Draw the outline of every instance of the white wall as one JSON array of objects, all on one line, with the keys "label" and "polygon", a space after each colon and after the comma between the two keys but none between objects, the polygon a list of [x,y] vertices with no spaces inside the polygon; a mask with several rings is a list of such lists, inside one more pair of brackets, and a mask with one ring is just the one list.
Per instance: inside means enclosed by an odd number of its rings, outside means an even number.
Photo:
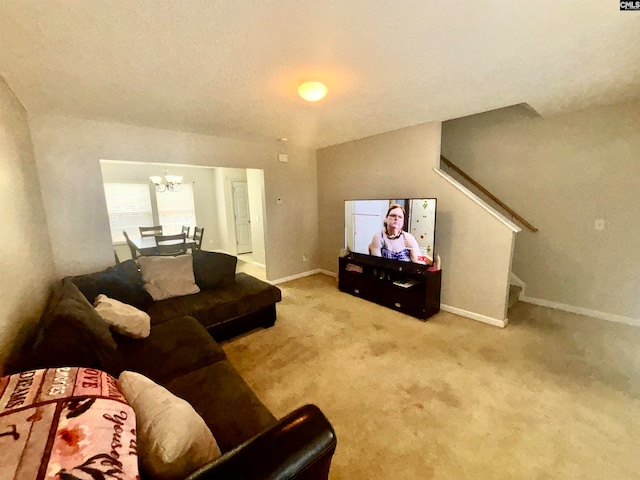
[{"label": "white wall", "polygon": [[[99,163],[101,159],[223,167],[263,169],[265,177],[267,278],[273,280],[301,273],[316,268],[313,257],[310,262],[302,262],[302,253],[316,250],[318,241],[316,157],[314,151],[288,145],[289,163],[277,162],[278,144],[253,142],[97,121],[92,121],[57,115],[32,115],[30,121],[38,173],[48,181],[42,184],[42,196],[47,216],[54,258],[59,275],[71,275],[99,270],[113,263],[113,252],[108,225],[104,221],[106,210]],[[284,199],[283,205],[275,205],[276,196]]]},{"label": "white wall", "polygon": [[344,200],[356,198],[419,198],[436,197],[438,201],[436,228],[436,251],[443,259],[442,303],[499,325],[506,317],[506,306],[511,254],[514,237],[512,230],[468,198],[432,170],[439,165],[441,124],[430,123],[386,133],[318,150],[318,189],[320,248],[320,268],[337,272],[338,253],[344,242]]},{"label": "white wall", "polygon": [[[546,302],[624,317],[618,320],[640,319],[640,193],[640,102],[619,105],[596,107],[573,113],[546,118],[534,117],[516,108],[506,109],[447,122],[443,126],[443,154],[503,200],[538,229],[538,234],[523,229],[516,242],[513,264],[514,273],[526,283],[526,295]],[[606,223],[604,232],[595,230],[595,220],[602,218]]]},{"label": "white wall", "polygon": [[0,206],[0,220],[3,244],[0,254],[0,368],[16,338],[20,340],[39,316],[44,306],[49,288],[55,276],[53,257],[48,232],[28,124],[26,111],[0,76]]}]

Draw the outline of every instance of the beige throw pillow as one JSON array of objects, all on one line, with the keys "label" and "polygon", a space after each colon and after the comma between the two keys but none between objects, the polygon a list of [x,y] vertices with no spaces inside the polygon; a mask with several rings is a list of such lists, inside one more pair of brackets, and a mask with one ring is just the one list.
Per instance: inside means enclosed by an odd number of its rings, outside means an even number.
[{"label": "beige throw pillow", "polygon": [[198,293],[200,289],[195,282],[193,266],[193,262],[191,254],[175,256],[159,256],[139,257],[137,261],[140,267],[142,278],[144,282],[144,288],[151,296],[156,301],[174,297]]},{"label": "beige throw pillow", "polygon": [[134,338],[145,338],[149,336],[150,332],[150,316],[146,313],[132,306],[110,298],[100,293],[95,300],[94,307],[98,313],[114,330],[123,335]]},{"label": "beige throw pillow", "polygon": [[118,378],[118,387],[125,398],[135,411],[138,439],[138,454],[143,472],[153,478],[164,480],[182,479],[221,454],[218,445],[204,421],[191,406],[188,402],[174,395],[164,388],[141,374],[125,370]]}]

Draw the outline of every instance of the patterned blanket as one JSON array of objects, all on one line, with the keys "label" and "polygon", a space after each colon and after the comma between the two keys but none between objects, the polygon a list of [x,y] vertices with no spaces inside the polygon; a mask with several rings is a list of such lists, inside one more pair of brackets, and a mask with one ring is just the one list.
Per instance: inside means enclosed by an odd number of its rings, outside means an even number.
[{"label": "patterned blanket", "polygon": [[87,368],[64,367],[28,371],[0,378],[0,478],[19,480],[128,480],[138,479],[138,460],[136,448],[136,422],[134,412],[117,389],[116,380],[105,372]]}]

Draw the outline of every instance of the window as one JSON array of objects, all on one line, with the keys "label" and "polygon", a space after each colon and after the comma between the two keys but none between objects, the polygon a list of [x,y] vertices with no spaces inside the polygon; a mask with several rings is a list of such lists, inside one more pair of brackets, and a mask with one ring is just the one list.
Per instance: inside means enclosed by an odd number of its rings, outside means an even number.
[{"label": "window", "polygon": [[130,183],[105,183],[104,187],[109,218],[112,239],[113,243],[121,242],[125,241],[122,231],[126,229],[129,235],[135,237],[140,237],[138,226],[149,226],[154,225],[149,188],[148,184]]},{"label": "window", "polygon": [[191,235],[196,224],[193,191],[193,185],[189,183],[183,183],[180,191],[174,192],[168,190],[161,193],[156,193],[156,198],[158,210],[159,224],[163,226],[163,234],[168,235],[181,233],[183,225],[191,227],[190,233]]}]

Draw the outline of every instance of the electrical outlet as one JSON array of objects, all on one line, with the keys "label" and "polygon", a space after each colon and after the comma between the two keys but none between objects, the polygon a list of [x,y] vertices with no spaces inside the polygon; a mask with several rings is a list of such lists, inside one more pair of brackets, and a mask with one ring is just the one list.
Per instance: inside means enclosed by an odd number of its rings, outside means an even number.
[{"label": "electrical outlet", "polygon": [[605,230],[605,220],[600,218],[595,220],[595,224],[594,226],[595,230],[600,231],[601,231]]}]

